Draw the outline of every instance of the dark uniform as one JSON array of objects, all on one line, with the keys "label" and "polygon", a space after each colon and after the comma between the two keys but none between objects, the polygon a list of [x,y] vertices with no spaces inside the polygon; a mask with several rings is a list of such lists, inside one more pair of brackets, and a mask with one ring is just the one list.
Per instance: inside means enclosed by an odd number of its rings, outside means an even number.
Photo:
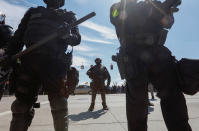
[{"label": "dark uniform", "polygon": [[[8,41],[11,39],[13,33],[12,28],[11,26],[5,24],[5,16],[6,18],[5,14],[4,14],[0,12],[0,57],[4,55],[5,49],[6,51]],[[0,66],[0,101],[3,94],[5,85],[5,80],[4,82],[5,77],[4,76],[9,72],[5,71],[2,71],[1,68]]]},{"label": "dark uniform", "polygon": [[[13,114],[13,117],[11,122],[10,131],[26,131],[30,125],[32,120],[34,116],[34,111],[33,106],[37,99],[38,95],[38,91],[41,86],[48,92],[48,96],[50,103],[51,110],[53,118],[55,131],[68,131],[68,122],[67,115],[68,111],[67,104],[67,100],[69,93],[68,89],[66,87],[66,74],[70,67],[71,59],[70,61],[71,56],[66,54],[65,53],[67,49],[68,45],[75,46],[80,44],[81,38],[79,32],[78,27],[75,27],[70,30],[63,29],[63,34],[56,38],[47,42],[46,44],[36,49],[30,53],[26,55],[21,58],[21,63],[18,67],[14,69],[14,76],[11,82],[15,93],[16,99],[11,106],[11,110]],[[43,0],[47,4],[47,8],[40,6],[35,8],[31,8],[27,11],[14,35],[9,44],[7,55],[11,56],[15,54],[23,49],[24,45],[28,48],[37,43],[41,40],[55,31],[61,26],[70,24],[76,21],[75,14],[59,8],[64,5],[65,0]],[[67,37],[63,37],[61,36],[67,33]]]},{"label": "dark uniform", "polygon": [[[108,110],[108,108],[106,102],[105,94],[108,87],[109,87],[110,83],[111,80],[110,75],[108,71],[105,66],[101,65],[101,59],[99,58],[98,57],[95,61],[96,63],[97,64],[93,66],[87,71],[87,75],[92,79],[92,83],[91,81],[90,85],[92,92],[91,104],[89,108],[89,111],[93,111],[95,103],[96,96],[97,92],[100,92],[101,94],[102,101],[102,105],[104,110]],[[105,81],[108,80],[107,82],[107,86],[105,86]]]},{"label": "dark uniform", "polygon": [[111,23],[115,26],[117,35],[121,45],[119,52],[113,59],[118,62],[118,66],[120,69],[121,76],[127,80],[126,103],[128,126],[128,131],[147,131],[148,98],[148,83],[151,82],[157,90],[161,101],[160,103],[164,119],[168,130],[171,131],[191,131],[191,128],[188,122],[188,117],[187,108],[184,96],[179,86],[176,70],[176,62],[175,57],[172,56],[170,50],[164,46],[168,29],[170,29],[174,22],[173,11],[178,10],[174,8],[181,3],[180,1],[174,0],[167,0],[164,2],[147,0],[145,1],[137,2],[133,0],[126,0],[115,4],[111,7]]},{"label": "dark uniform", "polygon": [[12,28],[11,26],[4,24],[0,24],[0,49],[5,48],[6,48],[7,44],[7,43],[10,39],[11,38],[13,33]]}]

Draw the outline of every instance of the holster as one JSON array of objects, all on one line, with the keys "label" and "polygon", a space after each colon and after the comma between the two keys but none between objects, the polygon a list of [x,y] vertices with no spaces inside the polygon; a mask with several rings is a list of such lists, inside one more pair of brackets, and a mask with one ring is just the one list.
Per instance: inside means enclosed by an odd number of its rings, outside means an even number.
[{"label": "holster", "polygon": [[72,94],[74,91],[79,82],[79,72],[75,67],[71,67],[69,71],[67,71],[67,78],[66,85],[69,89],[68,88],[69,94]]},{"label": "holster", "polygon": [[126,51],[124,47],[120,47],[119,53],[116,53],[118,54],[112,56],[112,60],[116,62],[117,62],[118,68],[121,78],[122,79],[127,79],[131,78],[136,75],[137,70],[136,68],[136,64],[134,60],[129,57],[126,53]]},{"label": "holster", "polygon": [[59,58],[62,62],[63,60],[63,62],[66,66],[66,70],[69,71],[70,69],[71,64],[72,66],[72,52],[73,54],[72,50],[71,52],[66,53],[68,54],[62,53],[60,53],[57,57],[58,60]]},{"label": "holster", "polygon": [[126,78],[125,65],[125,61],[129,60],[128,59],[128,57],[127,57],[122,53],[121,52],[117,53],[117,54],[112,56],[112,60],[117,63],[118,68],[121,78],[121,79],[125,79]]}]

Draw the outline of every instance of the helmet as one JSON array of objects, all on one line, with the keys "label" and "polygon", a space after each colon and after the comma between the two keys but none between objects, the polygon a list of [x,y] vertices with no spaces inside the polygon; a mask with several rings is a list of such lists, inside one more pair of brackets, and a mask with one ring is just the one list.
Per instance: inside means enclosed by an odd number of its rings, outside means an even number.
[{"label": "helmet", "polygon": [[4,13],[0,12],[0,23],[4,23],[5,21],[5,17],[6,17]]},{"label": "helmet", "polygon": [[47,5],[47,7],[58,8],[62,7],[63,5],[64,7],[65,1],[66,0],[43,0]]},{"label": "helmet", "polygon": [[99,64],[103,61],[99,58],[96,58],[95,61],[96,64]]}]

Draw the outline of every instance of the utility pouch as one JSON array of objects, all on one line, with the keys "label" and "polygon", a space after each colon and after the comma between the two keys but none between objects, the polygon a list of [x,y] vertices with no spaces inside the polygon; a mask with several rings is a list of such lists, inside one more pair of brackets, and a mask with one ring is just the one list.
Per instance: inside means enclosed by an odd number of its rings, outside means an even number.
[{"label": "utility pouch", "polygon": [[159,38],[157,44],[158,45],[164,45],[165,44],[168,32],[169,31],[164,29],[162,30],[161,31],[159,35]]},{"label": "utility pouch", "polygon": [[121,57],[119,53],[117,53],[117,54],[112,56],[112,60],[117,63],[118,69],[122,80],[125,79],[125,67],[123,62],[122,64],[122,60]]},{"label": "utility pouch", "polygon": [[127,72],[126,65],[128,65],[129,61],[129,59],[127,55],[126,54],[124,49],[120,47],[120,50],[118,54],[117,52],[117,54],[112,56],[112,60],[116,62],[117,62],[118,68],[121,78],[122,79],[126,79],[127,77]]},{"label": "utility pouch", "polygon": [[64,59],[62,56],[61,60],[62,58],[66,66],[66,70],[69,71],[72,64],[72,52],[73,51],[69,52],[66,54],[64,54]]},{"label": "utility pouch", "polygon": [[67,71],[67,80],[66,85],[67,85],[69,89],[68,88],[69,94],[72,94],[74,91],[79,82],[79,72],[75,67],[71,67],[69,71]]}]

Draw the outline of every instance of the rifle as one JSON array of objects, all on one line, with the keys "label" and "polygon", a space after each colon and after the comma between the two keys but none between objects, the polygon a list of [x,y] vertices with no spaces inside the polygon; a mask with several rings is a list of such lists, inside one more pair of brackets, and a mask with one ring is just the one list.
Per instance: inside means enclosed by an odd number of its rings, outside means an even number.
[{"label": "rifle", "polygon": [[[14,55],[10,57],[9,59],[7,55],[0,57],[0,65],[7,60],[10,59],[10,61],[13,61],[31,52],[36,49],[45,44],[49,41],[63,34],[65,27],[68,31],[69,30],[78,25],[95,16],[97,14],[94,12],[92,12],[76,21],[68,26],[66,27],[63,25],[62,25],[59,27],[58,28],[55,32],[44,38],[37,43],[33,45],[28,48],[24,49],[26,50],[21,51]],[[67,37],[67,34],[64,34],[63,37]],[[0,94],[4,94],[2,93],[0,93]],[[1,95],[0,97],[1,99]]]}]

